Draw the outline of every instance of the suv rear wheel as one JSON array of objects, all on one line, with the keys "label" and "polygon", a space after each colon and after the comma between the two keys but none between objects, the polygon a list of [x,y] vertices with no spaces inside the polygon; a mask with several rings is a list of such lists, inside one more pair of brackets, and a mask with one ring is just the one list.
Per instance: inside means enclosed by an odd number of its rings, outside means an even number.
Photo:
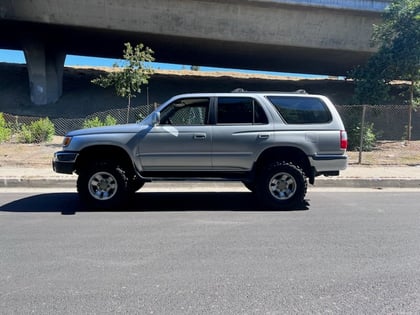
[{"label": "suv rear wheel", "polygon": [[307,190],[307,181],[303,170],[298,166],[292,163],[282,161],[284,162],[275,162],[270,164],[262,170],[258,178],[257,191],[259,197],[263,203],[271,208],[280,208],[278,209],[292,208],[302,204]]},{"label": "suv rear wheel", "polygon": [[127,197],[128,190],[127,181],[124,170],[122,168],[111,162],[101,162],[85,168],[80,172],[77,182],[77,188],[80,198],[85,201],[90,205],[96,208],[105,209],[111,209],[123,204]]}]

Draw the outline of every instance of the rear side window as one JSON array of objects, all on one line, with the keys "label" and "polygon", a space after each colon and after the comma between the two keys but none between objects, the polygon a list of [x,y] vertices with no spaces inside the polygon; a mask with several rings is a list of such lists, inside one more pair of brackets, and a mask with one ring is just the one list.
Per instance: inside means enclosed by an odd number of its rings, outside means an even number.
[{"label": "rear side window", "polygon": [[258,102],[252,98],[248,97],[219,97],[217,105],[217,124],[267,124],[268,122],[267,116],[266,116],[264,111]]},{"label": "rear side window", "polygon": [[318,124],[329,123],[332,119],[331,113],[326,105],[320,99],[311,97],[275,96],[269,96],[267,97],[287,124]]}]

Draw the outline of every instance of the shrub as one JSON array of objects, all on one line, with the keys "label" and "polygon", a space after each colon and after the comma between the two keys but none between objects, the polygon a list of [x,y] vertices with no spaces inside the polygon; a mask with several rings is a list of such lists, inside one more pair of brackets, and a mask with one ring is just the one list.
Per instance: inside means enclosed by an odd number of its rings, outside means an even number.
[{"label": "shrub", "polygon": [[[347,111],[345,116],[343,116],[343,120],[345,125],[348,136],[348,150],[352,151],[355,150],[359,150],[360,144],[360,139],[361,125],[363,106],[356,106]],[[366,122],[364,125],[363,146],[362,151],[370,151],[374,148],[376,141],[377,135],[377,131],[374,130],[374,124]]]},{"label": "shrub", "polygon": [[111,115],[107,115],[104,121],[104,126],[108,126],[115,125],[117,124],[117,120],[113,117]]},{"label": "shrub", "polygon": [[101,120],[97,117],[94,118],[85,120],[83,123],[83,128],[90,128],[103,126]]},{"label": "shrub", "polygon": [[10,128],[8,128],[7,124],[3,116],[3,113],[0,113],[0,143],[10,140],[11,134],[12,133]]},{"label": "shrub", "polygon": [[22,125],[20,130],[18,134],[18,142],[23,143],[32,143],[34,142],[34,138],[28,126],[24,124],[25,125]]},{"label": "shrub", "polygon": [[47,118],[42,118],[36,121],[35,121],[28,125],[22,125],[18,137],[19,142],[26,143],[38,143],[51,141],[52,138],[55,132],[55,128],[53,123]]},{"label": "shrub", "polygon": [[[362,151],[372,151],[375,146],[376,140],[376,135],[374,131],[374,123],[366,123],[364,127],[363,140],[363,146]],[[360,150],[360,139],[361,127],[361,123],[358,123],[351,128],[348,132],[348,150]]]},{"label": "shrub", "polygon": [[83,122],[83,128],[89,128],[107,126],[116,125],[117,121],[115,118],[110,115],[107,115],[104,121],[101,120],[97,117],[91,118],[93,119],[88,119]]}]

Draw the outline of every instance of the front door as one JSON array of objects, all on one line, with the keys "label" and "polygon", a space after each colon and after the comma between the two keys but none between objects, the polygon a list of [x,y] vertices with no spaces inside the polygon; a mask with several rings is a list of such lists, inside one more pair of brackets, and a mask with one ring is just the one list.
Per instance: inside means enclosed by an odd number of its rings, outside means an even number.
[{"label": "front door", "polygon": [[161,119],[159,124],[155,126],[140,140],[138,148],[138,155],[144,171],[198,171],[211,169],[211,157],[212,127],[208,125],[210,98],[186,98],[177,100],[165,107],[161,112]]}]

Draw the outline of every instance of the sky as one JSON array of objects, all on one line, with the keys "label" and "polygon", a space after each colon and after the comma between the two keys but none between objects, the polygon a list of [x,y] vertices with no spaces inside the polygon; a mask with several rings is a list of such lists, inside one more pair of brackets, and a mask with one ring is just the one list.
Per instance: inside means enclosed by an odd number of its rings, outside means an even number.
[{"label": "sky", "polygon": [[[66,55],[65,66],[111,66],[118,61],[117,59],[101,58],[84,56]],[[248,70],[224,68],[204,67],[200,67],[200,71],[223,71],[247,73],[258,73],[270,75],[295,77],[314,78],[324,78],[327,76],[318,75],[314,75],[291,73],[274,72],[264,71]],[[25,64],[26,62],[22,51],[12,50],[0,49],[0,62]],[[154,62],[150,64],[153,69],[172,70],[190,69],[190,65],[183,65],[163,63]]]}]

